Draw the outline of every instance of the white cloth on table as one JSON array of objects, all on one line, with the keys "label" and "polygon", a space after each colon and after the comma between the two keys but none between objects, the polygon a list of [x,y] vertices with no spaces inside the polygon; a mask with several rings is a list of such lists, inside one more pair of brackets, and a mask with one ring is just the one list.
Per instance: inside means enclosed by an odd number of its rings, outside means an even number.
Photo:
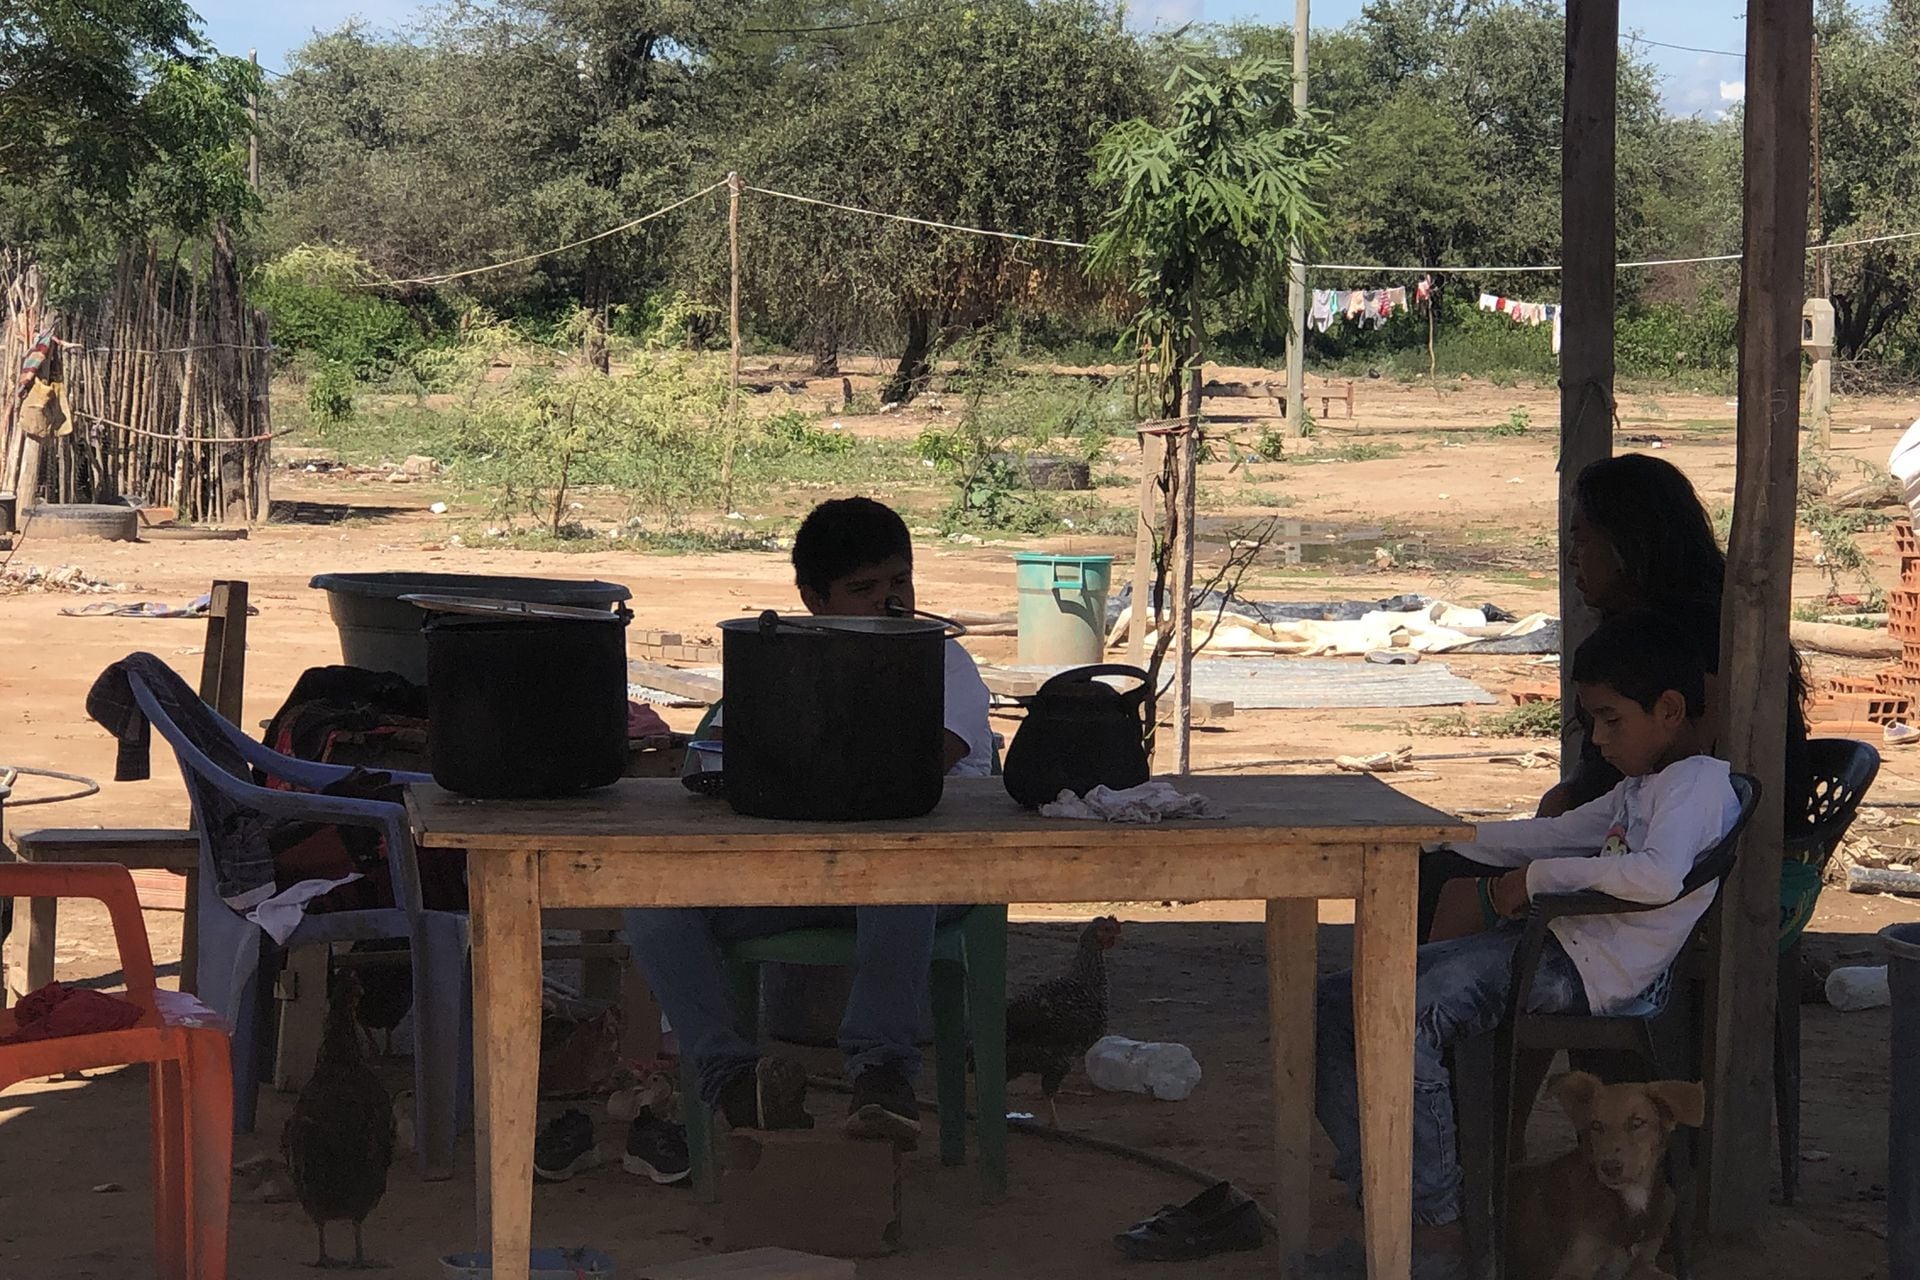
[{"label": "white cloth on table", "polygon": [[1068,790],[1062,790],[1056,800],[1042,806],[1039,811],[1043,817],[1124,823],[1156,823],[1168,818],[1207,818],[1223,816],[1213,812],[1205,796],[1180,792],[1166,781],[1151,781],[1131,788],[1117,790],[1104,786],[1094,787],[1081,797]]}]

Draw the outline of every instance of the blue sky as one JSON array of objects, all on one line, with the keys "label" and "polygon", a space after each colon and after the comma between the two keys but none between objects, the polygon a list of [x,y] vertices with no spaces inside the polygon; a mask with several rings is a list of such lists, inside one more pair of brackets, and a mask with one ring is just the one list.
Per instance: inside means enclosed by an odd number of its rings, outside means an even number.
[{"label": "blue sky", "polygon": [[[330,29],[356,16],[382,29],[406,25],[423,7],[412,0],[298,0],[294,3],[275,3],[271,0],[197,0],[207,35],[224,51],[243,55],[249,47],[258,47],[263,63],[274,68],[315,29]],[[1621,0],[1621,30],[1665,43],[1736,52],[1744,47],[1744,0]],[[1741,58],[1648,46],[1646,51],[1663,74],[1668,108],[1680,114],[1715,114],[1740,96],[1742,79]],[[1132,0],[1133,24],[1144,28],[1193,20],[1221,22],[1244,18],[1290,23],[1293,10],[1292,0]],[[1358,15],[1363,0],[1317,0],[1313,7],[1313,26],[1340,26]]]}]

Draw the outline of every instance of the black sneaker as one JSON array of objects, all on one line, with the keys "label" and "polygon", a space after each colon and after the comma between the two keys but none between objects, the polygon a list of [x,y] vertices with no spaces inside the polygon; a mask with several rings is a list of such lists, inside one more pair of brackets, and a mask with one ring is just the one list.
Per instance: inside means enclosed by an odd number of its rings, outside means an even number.
[{"label": "black sneaker", "polygon": [[591,1119],[579,1109],[568,1109],[549,1123],[535,1139],[534,1174],[540,1180],[554,1182],[567,1181],[576,1173],[602,1163],[602,1155],[596,1143]]},{"label": "black sneaker", "polygon": [[763,1056],[751,1070],[742,1072],[723,1087],[719,1108],[733,1128],[771,1130],[812,1129],[815,1120],[805,1109],[806,1069],[794,1060],[777,1056]]},{"label": "black sneaker", "polygon": [[627,1172],[644,1177],[659,1185],[671,1185],[684,1182],[690,1177],[690,1160],[686,1133],[682,1126],[655,1117],[650,1109],[642,1108],[629,1127],[621,1165]]},{"label": "black sneaker", "polygon": [[847,1135],[857,1139],[891,1141],[908,1150],[916,1147],[921,1128],[912,1084],[897,1068],[883,1066],[866,1069],[853,1081],[853,1094],[845,1127]]}]

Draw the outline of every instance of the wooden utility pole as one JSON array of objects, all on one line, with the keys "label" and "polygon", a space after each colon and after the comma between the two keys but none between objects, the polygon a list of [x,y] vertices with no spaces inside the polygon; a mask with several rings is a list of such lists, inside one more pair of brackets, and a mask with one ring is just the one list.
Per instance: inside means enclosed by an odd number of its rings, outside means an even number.
[{"label": "wooden utility pole", "polygon": [[[1287,351],[1287,417],[1290,434],[1296,438],[1303,435],[1305,427],[1304,349],[1308,300],[1306,267],[1303,246],[1297,234],[1290,243],[1289,324]],[[1308,45],[1310,0],[1296,0],[1293,36],[1292,99],[1296,121],[1305,117],[1308,101]]]},{"label": "wooden utility pole", "polygon": [[730,171],[728,175],[730,264],[730,365],[727,419],[725,423],[721,483],[723,498],[730,512],[734,501],[734,476],[736,447],[739,435],[739,415],[741,384],[740,284],[741,266],[739,230],[742,185],[738,173]]},{"label": "wooden utility pole", "polygon": [[[1820,105],[1822,73],[1817,32],[1812,42],[1810,108],[1810,139],[1812,180],[1810,222],[1810,237],[1815,244],[1825,242],[1823,199],[1822,150],[1820,131],[1821,112]],[[1830,299],[1832,295],[1832,279],[1830,253],[1821,252],[1817,258],[1815,296]]]},{"label": "wooden utility pole", "polygon": [[741,378],[740,290],[741,274],[740,231],[740,215],[742,184],[737,172],[729,172],[727,180],[729,199],[729,227],[731,274],[730,285],[730,381],[732,401],[737,409]]},{"label": "wooden utility pole", "polygon": [[1721,687],[1727,702],[1721,752],[1733,768],[1759,778],[1761,791],[1730,880],[1722,891],[1713,990],[1707,1136],[1706,1223],[1714,1234],[1752,1237],[1768,1214],[1772,1145],[1772,1039],[1776,1012],[1775,955],[1778,938],[1792,562],[1797,492],[1800,337],[1808,221],[1811,130],[1812,0],[1750,0],[1747,11],[1743,256],[1740,302],[1736,487],[1722,613]]},{"label": "wooden utility pole", "polygon": [[[259,186],[258,105],[257,92],[249,89],[247,112],[250,126],[248,137],[248,174],[250,187],[257,191]],[[257,75],[259,68],[257,49],[249,49],[249,59]]]},{"label": "wooden utility pole", "polygon": [[[1565,36],[1565,97],[1562,163],[1562,286],[1563,324],[1559,477],[1563,708],[1575,706],[1570,658],[1597,623],[1564,566],[1570,563],[1570,518],[1575,505],[1577,479],[1584,466],[1611,455],[1615,363],[1616,157],[1618,0],[1568,0]],[[1577,765],[1583,741],[1573,715],[1563,714],[1562,776]]]}]

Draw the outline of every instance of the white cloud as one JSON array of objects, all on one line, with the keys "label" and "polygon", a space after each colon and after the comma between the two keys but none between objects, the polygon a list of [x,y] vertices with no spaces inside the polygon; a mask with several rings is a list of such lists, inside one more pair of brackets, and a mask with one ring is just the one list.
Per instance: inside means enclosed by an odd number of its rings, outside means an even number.
[{"label": "white cloud", "polygon": [[1721,101],[1730,103],[1743,101],[1745,93],[1744,81],[1720,81],[1719,86],[1719,97]]}]

